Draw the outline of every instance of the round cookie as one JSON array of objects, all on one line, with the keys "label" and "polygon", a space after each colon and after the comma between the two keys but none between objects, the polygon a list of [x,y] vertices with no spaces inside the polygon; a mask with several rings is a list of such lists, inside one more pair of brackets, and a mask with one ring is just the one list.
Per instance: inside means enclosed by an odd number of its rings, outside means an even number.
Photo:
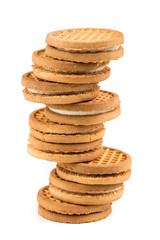
[{"label": "round cookie", "polygon": [[50,71],[39,66],[34,65],[32,66],[34,75],[38,78],[41,79],[52,82],[56,82],[68,84],[83,84],[98,83],[105,80],[109,78],[111,70],[108,66],[104,66],[106,67],[102,70],[97,72],[84,74],[83,73],[79,74],[73,73],[64,73],[66,72],[61,73]]},{"label": "round cookie", "polygon": [[[43,134],[44,133],[51,133],[59,135],[61,134],[74,134],[90,132],[97,130],[99,127],[103,129],[105,127],[101,124],[91,125],[86,126],[82,125],[77,126],[73,125],[66,125],[57,123],[46,118],[45,114],[44,113],[44,108],[42,108],[32,112],[29,117],[29,124],[31,128],[38,131]],[[74,142],[76,140],[73,135]],[[94,139],[92,138],[93,141],[97,139],[94,138]],[[63,138],[65,138],[64,135],[63,136]],[[88,142],[88,137],[87,140]],[[99,138],[101,138],[100,136]],[[37,137],[37,134],[36,135]]]},{"label": "round cookie", "polygon": [[105,218],[110,214],[112,210],[111,207],[103,211],[89,214],[74,215],[62,214],[51,211],[46,209],[39,205],[38,208],[38,214],[42,217],[52,221],[64,223],[84,223],[97,221]]},{"label": "round cookie", "polygon": [[90,161],[95,159],[101,155],[102,151],[102,147],[95,148],[95,149],[83,152],[78,152],[74,153],[70,152],[71,153],[67,153],[59,152],[61,153],[47,151],[43,151],[36,148],[30,144],[28,144],[27,148],[27,152],[32,156],[37,158],[42,159],[59,163],[62,162],[81,162]]},{"label": "round cookie", "polygon": [[48,81],[43,79],[36,78],[36,77],[33,72],[28,72],[24,74],[23,74],[21,82],[22,82],[22,86],[23,86],[28,89],[33,89],[45,92],[54,92],[60,94],[65,92],[68,93],[76,93],[82,91],[88,91],[92,89],[92,88],[96,86],[96,83],[82,84],[81,84],[61,83]]},{"label": "round cookie", "polygon": [[54,152],[59,153],[70,153],[83,152],[87,151],[92,150],[101,146],[102,144],[102,138],[92,142],[86,143],[77,143],[79,144],[74,143],[70,144],[60,143],[53,143],[42,141],[34,137],[30,134],[28,140],[31,145],[39,150],[46,151]]},{"label": "round cookie", "polygon": [[91,125],[95,124],[100,123],[114,119],[120,115],[120,108],[119,104],[120,104],[119,98],[117,94],[110,92],[101,90],[99,96],[94,99],[90,101],[74,104],[59,105],[57,104],[47,105],[47,109],[46,107],[45,112],[46,117],[53,121],[53,120],[60,123],[65,124],[70,124],[79,125],[80,122],[83,125]]},{"label": "round cookie", "polygon": [[82,143],[89,143],[100,139],[104,136],[105,130],[103,123],[102,125],[91,131],[83,132],[85,133],[69,134],[57,134],[46,132],[38,131],[30,127],[30,133],[36,138],[41,140],[41,141],[57,143],[65,143],[67,144],[72,143],[76,144],[77,143],[81,144]]},{"label": "round cookie", "polygon": [[124,37],[122,33],[121,32],[109,29],[99,28],[79,28],[75,29],[68,29],[57,31],[51,32],[47,34],[46,41],[47,44],[54,47],[73,51],[89,51],[102,50],[119,46],[124,43]]},{"label": "round cookie", "polygon": [[83,91],[74,93],[60,93],[60,94],[56,92],[57,93],[49,92],[51,91],[47,92],[39,91],[40,90],[29,89],[25,88],[23,91],[24,98],[29,101],[38,103],[51,104],[69,104],[76,103],[84,101],[90,100],[98,96],[100,92],[99,89],[100,89],[98,85],[87,91]]},{"label": "round cookie", "polygon": [[98,158],[90,162],[85,163],[71,164],[64,163],[66,164],[59,164],[59,166],[68,170],[73,171],[78,173],[91,174],[108,174],[125,172],[131,168],[132,162],[131,157],[126,153],[120,150],[112,148],[107,147],[103,147],[103,151],[101,156]]},{"label": "round cookie", "polygon": [[62,189],[56,187],[50,184],[49,187],[50,194],[57,199],[59,199],[66,202],[78,204],[83,205],[98,205],[110,203],[117,200],[122,197],[123,193],[123,187],[121,187],[116,190],[106,193],[98,193],[100,194],[94,193],[83,193],[66,191]]},{"label": "round cookie", "polygon": [[48,210],[63,214],[67,214],[71,215],[76,214],[76,215],[93,213],[96,212],[100,212],[110,208],[111,205],[110,204],[98,205],[90,205],[92,206],[86,205],[87,206],[81,205],[73,204],[62,201],[55,198],[50,194],[49,190],[49,186],[44,186],[46,187],[41,188],[38,193],[37,196],[37,200],[39,204],[40,205],[47,210]]},{"label": "round cookie", "polygon": [[38,66],[48,70],[50,71],[59,72],[64,73],[62,72],[73,73],[90,73],[100,71],[110,62],[106,62],[88,63],[79,63],[67,61],[63,61],[56,59],[50,57],[45,54],[45,49],[40,49],[42,50],[38,50],[33,53],[32,58],[33,63]]},{"label": "round cookie", "polygon": [[115,190],[123,186],[123,184],[122,183],[113,185],[92,185],[82,184],[65,180],[60,178],[57,174],[56,171],[56,169],[53,169],[50,174],[49,180],[51,185],[56,186],[58,188],[65,189],[63,190],[72,192],[87,193],[97,193],[95,194],[102,193],[107,193]]},{"label": "round cookie", "polygon": [[61,60],[70,61],[87,63],[92,62],[92,63],[116,60],[124,55],[124,51],[123,47],[119,46],[116,48],[110,48],[107,52],[107,50],[102,51],[88,52],[78,52],[68,51],[60,49],[47,45],[45,51],[46,55]]},{"label": "round cookie", "polygon": [[57,165],[56,170],[57,174],[59,177],[68,181],[77,182],[77,183],[93,185],[102,185],[113,184],[117,184],[122,183],[130,178],[131,173],[131,169],[128,170],[124,172],[112,174],[83,174],[71,171],[63,168]]}]

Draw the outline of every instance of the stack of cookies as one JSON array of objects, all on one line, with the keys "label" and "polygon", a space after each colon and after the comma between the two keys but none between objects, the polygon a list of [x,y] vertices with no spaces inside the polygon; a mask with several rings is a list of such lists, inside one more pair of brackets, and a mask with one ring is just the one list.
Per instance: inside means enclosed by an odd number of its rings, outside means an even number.
[{"label": "stack of cookies", "polygon": [[48,186],[42,188],[38,193],[37,199],[39,204],[38,211],[41,216],[47,219],[60,222],[73,223],[79,223],[95,221],[107,217],[111,212],[111,204],[122,196],[124,188],[123,182],[129,179],[131,172],[131,159],[129,155],[122,151],[108,147],[102,146],[103,138],[105,131],[104,123],[114,119],[120,115],[120,103],[119,96],[112,92],[100,90],[98,83],[108,78],[110,74],[110,68],[107,66],[111,60],[115,60],[123,56],[123,34],[117,31],[106,29],[72,29],[52,32],[47,35],[46,40],[47,45],[45,49],[34,52],[32,57],[33,63],[33,71],[27,73],[22,76],[22,85],[25,87],[23,91],[25,99],[32,102],[42,103],[47,106],[32,112],[29,118],[30,131],[28,149],[28,153],[37,158],[57,162],[56,168],[51,171]]}]

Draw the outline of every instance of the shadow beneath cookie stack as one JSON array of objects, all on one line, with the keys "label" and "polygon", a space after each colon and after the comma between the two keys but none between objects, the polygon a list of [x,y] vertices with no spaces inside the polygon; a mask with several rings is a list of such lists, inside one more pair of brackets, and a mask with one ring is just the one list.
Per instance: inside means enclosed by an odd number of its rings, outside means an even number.
[{"label": "shadow beneath cookie stack", "polygon": [[121,113],[119,96],[112,92],[100,90],[98,83],[107,79],[110,74],[110,68],[107,66],[111,60],[116,60],[123,56],[123,34],[117,31],[106,29],[98,29],[72,29],[52,32],[47,35],[46,40],[47,45],[45,49],[35,51],[32,56],[33,64],[33,71],[27,73],[22,76],[23,93],[26,100],[33,102],[46,104],[46,107],[36,110],[30,114],[29,120],[30,132],[27,149],[28,153],[32,156],[41,159],[57,162],[57,167],[50,172],[49,185],[39,190],[37,197],[38,205],[38,212],[40,216],[53,221],[67,223],[81,223],[97,221],[107,217],[112,211],[112,203],[122,197],[124,189],[123,183],[128,180],[131,174],[131,158],[127,153],[113,148],[102,146],[103,138],[105,131],[104,123],[118,117]]}]

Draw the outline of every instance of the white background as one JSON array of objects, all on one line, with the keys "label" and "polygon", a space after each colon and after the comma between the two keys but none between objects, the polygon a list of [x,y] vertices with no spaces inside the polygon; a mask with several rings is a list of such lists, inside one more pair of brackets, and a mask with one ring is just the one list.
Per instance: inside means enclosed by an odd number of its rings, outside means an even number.
[{"label": "white background", "polygon": [[[149,1],[145,0],[123,1],[92,1],[66,1],[19,1],[3,1],[0,10],[1,35],[0,70],[1,123],[0,140],[1,138],[0,197],[1,239],[75,239],[144,239],[148,238],[159,239],[160,191],[159,185],[160,181],[159,173],[160,165],[160,116],[159,112],[160,74],[160,25],[159,2],[155,0]],[[45,37],[48,32],[61,29],[76,27],[102,27],[123,31],[125,38],[125,53],[124,58],[109,64],[112,70],[110,78],[101,84],[102,88],[120,94],[122,113],[116,120],[106,123],[106,133],[104,139],[104,145],[114,147],[126,151],[132,156],[133,162],[131,179],[125,184],[125,191],[123,197],[113,204],[113,213],[106,219],[98,222],[78,225],[56,223],[45,220],[38,216],[36,197],[37,191],[43,186],[48,184],[49,173],[56,164],[30,157],[26,152],[27,139],[29,131],[28,124],[29,114],[34,110],[41,107],[41,105],[25,101],[22,94],[21,79],[22,74],[31,70],[31,60],[32,52],[45,47]]]}]

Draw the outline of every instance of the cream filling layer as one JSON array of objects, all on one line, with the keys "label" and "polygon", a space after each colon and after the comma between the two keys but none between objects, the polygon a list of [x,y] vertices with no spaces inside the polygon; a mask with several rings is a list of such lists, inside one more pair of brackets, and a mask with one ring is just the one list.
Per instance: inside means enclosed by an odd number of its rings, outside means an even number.
[{"label": "cream filling layer", "polygon": [[116,46],[116,47],[105,48],[101,50],[93,49],[83,50],[79,51],[73,50],[68,50],[61,48],[56,48],[56,49],[68,52],[71,52],[82,53],[80,52],[85,53],[89,53],[104,52],[108,52],[117,50],[121,47],[120,46]]},{"label": "cream filling layer", "polygon": [[[103,66],[98,68],[97,68],[93,70],[85,71],[79,71],[81,72],[78,71],[76,72],[81,73],[91,73],[98,72],[104,69],[106,65]],[[42,68],[48,71],[59,73],[63,73],[63,71],[58,71],[54,69],[47,68],[42,66]],[[72,71],[68,71],[66,72],[73,73]],[[76,73],[75,71],[74,73]]]},{"label": "cream filling layer", "polygon": [[35,94],[46,95],[64,95],[75,94],[82,93],[92,90],[90,89],[86,89],[83,91],[77,91],[63,92],[52,92],[48,91],[44,92],[39,90],[31,89],[27,89],[28,91]]},{"label": "cream filling layer", "polygon": [[66,115],[80,116],[95,115],[103,113],[106,113],[111,111],[115,109],[113,108],[101,111],[72,111],[62,110],[51,108],[49,107],[50,110],[59,114]]}]

